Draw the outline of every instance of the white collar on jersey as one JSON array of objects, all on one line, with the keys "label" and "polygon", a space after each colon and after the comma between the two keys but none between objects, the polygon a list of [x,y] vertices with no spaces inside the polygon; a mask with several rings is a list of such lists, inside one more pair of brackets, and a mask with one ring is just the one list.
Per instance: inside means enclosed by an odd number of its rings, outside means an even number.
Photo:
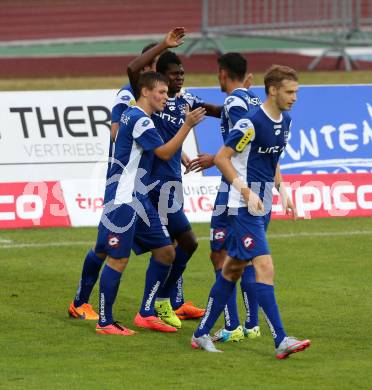
[{"label": "white collar on jersey", "polygon": [[143,112],[146,116],[149,116],[143,109],[136,105],[134,107],[133,105],[133,109],[135,107],[136,108]]},{"label": "white collar on jersey", "polygon": [[243,87],[242,87],[238,87],[234,89],[231,93],[231,95],[234,91],[241,90],[245,91],[248,89]]},{"label": "white collar on jersey", "polygon": [[279,123],[283,121],[283,116],[281,112],[280,117],[278,120],[273,119],[267,112],[264,108],[262,104],[260,107],[260,109],[262,109],[265,115],[272,121],[276,123]]}]

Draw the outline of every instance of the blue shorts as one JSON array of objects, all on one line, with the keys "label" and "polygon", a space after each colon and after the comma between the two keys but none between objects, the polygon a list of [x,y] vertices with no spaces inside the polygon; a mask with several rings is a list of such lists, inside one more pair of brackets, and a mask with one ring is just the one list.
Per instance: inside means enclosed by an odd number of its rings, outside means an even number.
[{"label": "blue shorts", "polygon": [[228,219],[227,206],[226,208],[227,200],[227,193],[218,192],[216,198],[213,212],[211,220],[210,233],[210,245],[211,251],[217,251],[227,249],[227,242],[230,238],[231,232],[230,224]]},{"label": "blue shorts", "polygon": [[167,229],[161,222],[158,214],[148,198],[143,198],[140,203],[143,207],[144,215],[148,217],[146,222],[134,209],[131,205],[126,204],[122,204],[114,210],[106,214],[104,210],[98,229],[98,235],[95,250],[98,253],[106,253],[113,258],[129,258],[132,247],[136,254],[138,249],[142,253],[172,244]]},{"label": "blue shorts", "polygon": [[270,251],[266,236],[266,231],[269,225],[271,212],[264,216],[254,216],[249,213],[246,207],[237,209],[237,215],[229,215],[228,217],[231,228],[231,237],[228,241],[228,255],[236,259],[248,261],[258,256],[270,254]]},{"label": "blue shorts", "polygon": [[191,225],[183,210],[183,197],[182,182],[175,178],[166,178],[152,177],[152,181],[159,180],[159,182],[149,193],[150,200],[160,216],[162,222],[167,228],[171,238],[173,240],[177,239],[182,233],[191,230]]}]

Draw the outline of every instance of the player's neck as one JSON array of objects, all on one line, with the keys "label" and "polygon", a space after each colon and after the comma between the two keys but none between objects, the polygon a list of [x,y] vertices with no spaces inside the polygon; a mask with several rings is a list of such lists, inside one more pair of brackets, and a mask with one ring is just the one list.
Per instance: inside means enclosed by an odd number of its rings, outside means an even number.
[{"label": "player's neck", "polygon": [[268,100],[265,101],[262,106],[269,116],[275,120],[280,120],[282,113],[282,112],[278,107],[278,106],[268,99]]},{"label": "player's neck", "polygon": [[151,116],[154,112],[153,108],[145,101],[141,99],[137,100],[137,106],[141,109],[149,116]]},{"label": "player's neck", "polygon": [[226,88],[226,92],[228,95],[232,93],[235,89],[240,88],[244,88],[244,83],[239,81],[231,81],[227,84]]}]

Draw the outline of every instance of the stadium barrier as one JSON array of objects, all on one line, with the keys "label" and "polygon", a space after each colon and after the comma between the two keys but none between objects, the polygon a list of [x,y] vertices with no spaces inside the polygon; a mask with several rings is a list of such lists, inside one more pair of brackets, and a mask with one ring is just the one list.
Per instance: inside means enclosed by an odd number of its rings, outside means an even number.
[{"label": "stadium barrier", "polygon": [[[107,161],[106,153],[108,149],[110,110],[115,92],[110,90],[92,91],[0,92],[0,116],[2,120],[0,131],[0,228],[9,228],[39,226],[88,226],[97,224],[101,210]],[[302,216],[308,218],[344,215],[351,216],[372,215],[372,160],[371,156],[372,134],[372,104],[369,85],[348,86],[313,86],[300,88],[298,101],[292,110],[293,125],[289,143],[281,161],[281,169],[291,185],[291,192]],[[185,210],[192,222],[209,221],[219,178],[217,169],[211,169],[204,172],[204,176],[193,174],[186,175],[184,183]],[[187,140],[185,150],[192,158],[200,152],[216,153],[222,143],[218,119],[208,118],[200,124]],[[189,88],[192,92],[211,103],[222,104],[225,97],[217,88]],[[274,205],[274,218],[282,218],[278,205]],[[263,99],[263,88],[252,88]]]},{"label": "stadium barrier", "polygon": [[[52,182],[0,183],[0,229],[12,228],[64,226],[98,226],[103,208],[104,180],[63,180]],[[305,219],[335,217],[349,217],[372,216],[372,174],[328,174],[324,175],[287,175],[283,177],[287,188],[287,192],[296,205],[299,217]],[[212,214],[214,203],[220,181],[220,177],[185,177],[183,185],[184,207],[185,212],[191,222],[209,222]],[[272,219],[282,219],[286,218],[278,193],[274,190],[272,213]]]},{"label": "stadium barrier", "polygon": [[200,47],[205,49],[209,46],[219,53],[225,52],[218,39],[222,36],[250,36],[266,38],[282,39],[307,43],[324,44],[328,46],[319,57],[314,59],[308,66],[310,70],[315,69],[323,57],[334,54],[344,59],[346,69],[350,70],[357,65],[346,52],[345,48],[351,46],[372,46],[372,41],[364,31],[371,31],[372,19],[372,6],[370,0],[318,0],[310,2],[306,0],[268,0],[264,1],[246,0],[232,0],[228,2],[221,0],[203,0],[202,11],[201,37],[193,40],[186,50],[186,55],[191,55]]}]

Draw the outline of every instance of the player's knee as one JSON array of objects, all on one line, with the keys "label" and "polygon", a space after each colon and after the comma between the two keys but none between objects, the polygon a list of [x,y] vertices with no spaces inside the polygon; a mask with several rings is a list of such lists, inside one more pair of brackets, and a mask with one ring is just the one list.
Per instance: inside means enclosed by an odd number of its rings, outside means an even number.
[{"label": "player's knee", "polygon": [[222,271],[222,275],[228,280],[235,282],[238,281],[242,274],[244,269],[244,264],[232,263],[225,263]]},{"label": "player's knee", "polygon": [[122,273],[125,269],[128,263],[129,258],[118,258],[120,259],[113,258],[109,256],[107,259],[107,263],[110,267],[111,268],[118,272]]},{"label": "player's knee", "polygon": [[217,251],[211,251],[210,256],[211,261],[215,270],[223,269],[222,268],[226,257],[226,253],[224,250],[221,250]]},{"label": "player's knee", "polygon": [[172,245],[168,245],[166,246],[152,251],[152,253],[155,259],[161,263],[166,264],[172,264],[175,258],[175,249]]},{"label": "player's knee", "polygon": [[195,235],[192,231],[193,230],[190,230],[183,233],[178,237],[176,239],[178,244],[182,250],[191,256],[197,249],[198,247],[198,242]]},{"label": "player's knee", "polygon": [[256,280],[261,282],[268,283],[273,283],[274,277],[274,266],[272,260],[268,257],[269,258],[264,258],[260,259],[254,263],[255,270],[256,274]]}]

